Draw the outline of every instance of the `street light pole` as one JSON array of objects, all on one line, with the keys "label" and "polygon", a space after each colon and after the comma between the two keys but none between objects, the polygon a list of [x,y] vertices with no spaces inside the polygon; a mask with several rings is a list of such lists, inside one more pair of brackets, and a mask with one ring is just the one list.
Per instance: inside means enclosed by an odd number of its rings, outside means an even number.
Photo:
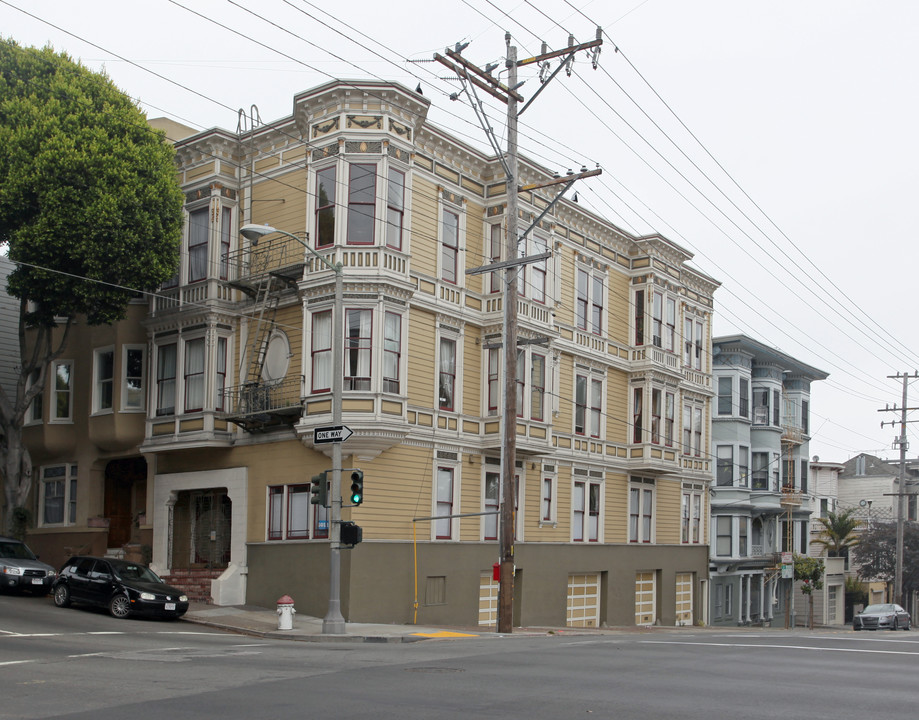
[{"label": "street light pole", "polygon": [[[313,249],[300,236],[266,225],[248,224],[240,228],[240,234],[254,246],[262,236],[275,233],[292,238],[335,273],[333,310],[332,367],[332,423],[339,427],[342,423],[343,367],[343,284],[342,263],[332,263]],[[323,619],[322,634],[342,635],[346,633],[345,621],[341,612],[341,513],[342,509],[341,490],[342,452],[341,442],[334,442],[332,450],[332,466],[330,517],[330,552],[329,597],[327,613]]]}]

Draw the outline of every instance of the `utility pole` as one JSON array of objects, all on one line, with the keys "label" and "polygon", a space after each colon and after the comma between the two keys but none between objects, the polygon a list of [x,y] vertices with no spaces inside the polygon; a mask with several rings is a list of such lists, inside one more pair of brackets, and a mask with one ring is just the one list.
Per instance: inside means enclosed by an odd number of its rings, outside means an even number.
[{"label": "utility pole", "polygon": [[[541,55],[517,61],[517,47],[512,45],[510,32],[505,34],[508,81],[506,87],[490,73],[498,66],[489,64],[483,71],[460,55],[466,45],[457,44],[453,50],[446,49],[448,59],[436,53],[434,59],[454,71],[463,82],[465,92],[505,170],[507,194],[507,231],[504,250],[504,261],[468,270],[467,275],[504,270],[503,306],[504,390],[501,451],[502,476],[499,519],[499,580],[497,632],[511,633],[513,628],[514,582],[515,569],[514,558],[516,490],[517,366],[517,266],[546,259],[551,253],[517,258],[518,243],[533,230],[577,179],[601,174],[599,170],[570,174],[568,178],[526,186],[531,189],[567,183],[531,225],[521,234],[518,229],[518,197],[520,189],[518,167],[518,118],[563,67],[570,73],[574,55],[581,50],[593,50],[592,65],[596,70],[602,38],[602,29],[598,27],[595,40],[576,45],[570,35],[567,48],[549,53],[544,43]],[[476,91],[476,87],[507,104],[507,148],[503,158]],[[518,111],[518,103],[524,100],[518,92],[518,67],[539,62],[541,86],[523,108]],[[549,75],[549,60],[561,57],[559,67]],[[450,99],[459,99],[455,93]]]},{"label": "utility pole", "polygon": [[[908,444],[906,433],[907,419],[907,412],[918,408],[908,408],[908,380],[919,378],[919,372],[915,372],[911,375],[905,373],[894,375],[887,378],[902,380],[902,404],[900,408],[900,435],[896,443],[899,447],[900,457],[898,490],[896,494],[897,498],[896,553],[894,587],[894,601],[904,607],[903,586],[904,540],[904,529],[906,501],[906,455]],[[892,408],[886,407],[878,412],[898,411],[896,404]],[[881,427],[888,425],[894,426],[898,421],[882,422]]]}]

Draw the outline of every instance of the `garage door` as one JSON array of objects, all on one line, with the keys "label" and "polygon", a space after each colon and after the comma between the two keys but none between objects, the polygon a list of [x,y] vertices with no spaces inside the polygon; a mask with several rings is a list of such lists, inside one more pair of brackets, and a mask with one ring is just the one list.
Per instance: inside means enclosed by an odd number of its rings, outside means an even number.
[{"label": "garage door", "polygon": [[594,573],[588,574],[569,574],[567,597],[567,626],[572,627],[599,627],[600,574]]},{"label": "garage door", "polygon": [[483,572],[480,577],[478,624],[481,626],[497,626],[498,604],[498,596],[499,582],[494,580],[491,572]]},{"label": "garage door", "polygon": [[691,626],[693,623],[693,573],[677,573],[676,578],[676,626]]},{"label": "garage door", "polygon": [[656,592],[655,581],[656,575],[654,571],[645,571],[636,573],[635,600],[635,625],[653,625],[656,619],[656,608],[655,604]]}]

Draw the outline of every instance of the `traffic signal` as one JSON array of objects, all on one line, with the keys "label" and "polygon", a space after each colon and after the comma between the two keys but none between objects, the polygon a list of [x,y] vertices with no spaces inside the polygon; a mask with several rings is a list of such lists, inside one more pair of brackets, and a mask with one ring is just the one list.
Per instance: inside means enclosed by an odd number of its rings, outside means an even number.
[{"label": "traffic signal", "polygon": [[350,500],[351,504],[356,506],[361,504],[363,501],[363,472],[359,469],[353,469],[350,475],[351,484],[350,491]]},{"label": "traffic signal", "polygon": [[354,546],[362,541],[362,528],[358,526],[353,522],[349,521],[342,521],[340,528],[340,544],[343,545]]},{"label": "traffic signal", "polygon": [[327,471],[324,471],[311,477],[311,496],[310,503],[316,505],[321,505],[328,508],[328,494]]}]

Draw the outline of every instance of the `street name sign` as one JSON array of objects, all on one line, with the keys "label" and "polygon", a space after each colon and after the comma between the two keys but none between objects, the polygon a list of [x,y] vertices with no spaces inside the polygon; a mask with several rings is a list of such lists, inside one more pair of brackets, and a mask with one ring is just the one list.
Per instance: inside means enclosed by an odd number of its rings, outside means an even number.
[{"label": "street name sign", "polygon": [[327,426],[314,429],[314,443],[319,444],[340,443],[345,441],[354,434],[351,429],[346,426],[341,425],[339,426]]}]

